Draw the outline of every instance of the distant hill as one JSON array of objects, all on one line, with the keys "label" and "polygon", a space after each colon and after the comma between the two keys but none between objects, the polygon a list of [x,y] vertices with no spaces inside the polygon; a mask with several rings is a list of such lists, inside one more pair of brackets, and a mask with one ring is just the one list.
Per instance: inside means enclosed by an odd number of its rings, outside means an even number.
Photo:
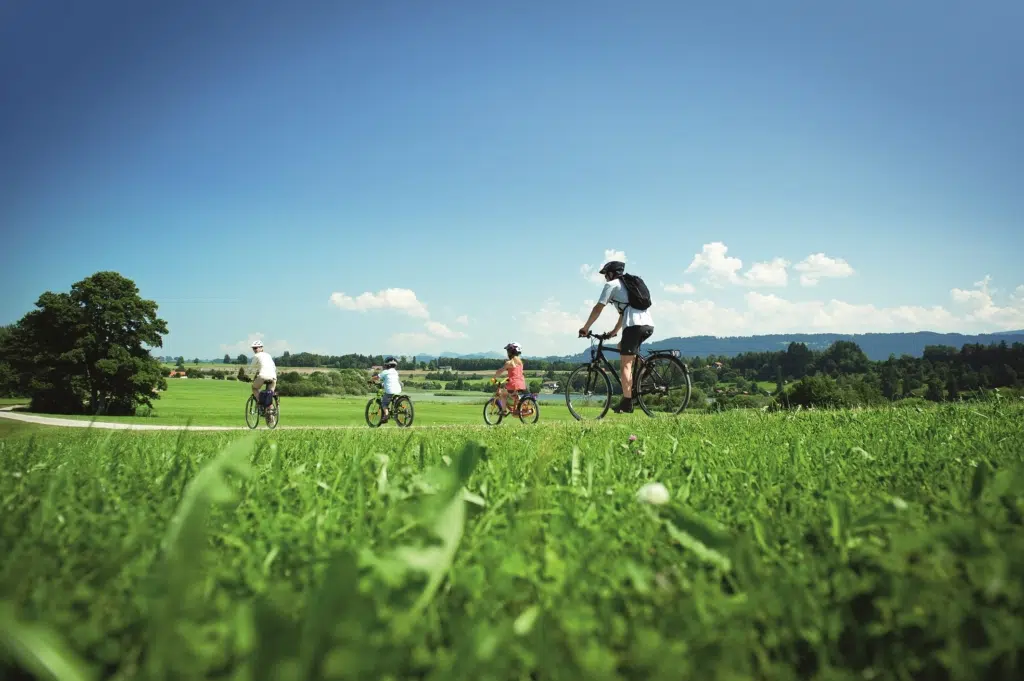
[{"label": "distant hill", "polygon": [[[926,346],[943,345],[959,349],[965,344],[990,344],[1024,342],[1024,329],[999,333],[970,335],[955,333],[917,332],[911,333],[821,334],[779,334],[733,337],[700,336],[688,337],[674,337],[643,344],[645,349],[676,349],[686,357],[716,355],[733,356],[746,352],[772,352],[786,349],[791,342],[804,343],[811,350],[824,350],[836,341],[843,340],[855,342],[871,360],[885,360],[892,354],[899,356],[904,354],[921,357]],[[581,360],[586,356],[585,352],[565,359]]]}]

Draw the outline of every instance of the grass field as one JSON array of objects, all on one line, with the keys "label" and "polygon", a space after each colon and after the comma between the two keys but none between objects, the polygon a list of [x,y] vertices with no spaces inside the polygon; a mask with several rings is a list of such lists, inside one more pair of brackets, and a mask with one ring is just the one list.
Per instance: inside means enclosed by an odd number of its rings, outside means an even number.
[{"label": "grass field", "polygon": [[[30,429],[0,439],[0,647],[0,677],[9,678],[41,659],[64,672],[52,678],[159,679],[1008,679],[1024,677],[1024,433],[1024,404],[1004,401],[927,408],[768,414],[746,411],[658,420],[550,423],[510,429],[283,431],[253,433],[135,433]],[[635,492],[652,480],[665,484],[672,499],[663,507],[640,503]]]},{"label": "grass field", "polygon": [[[175,379],[168,381],[168,388],[154,404],[153,415],[126,417],[102,416],[102,421],[179,425],[183,424],[244,426],[245,403],[251,392],[251,384],[228,381]],[[364,411],[370,395],[343,397],[281,397],[281,426],[327,426],[332,425],[365,426]],[[415,410],[414,426],[483,423],[483,405],[491,395],[481,392],[467,392],[451,398],[437,397],[432,393],[409,391]],[[573,419],[562,399],[541,402],[541,421],[564,421]],[[92,420],[91,416],[72,416],[77,419]],[[512,425],[523,426],[517,419]]]}]

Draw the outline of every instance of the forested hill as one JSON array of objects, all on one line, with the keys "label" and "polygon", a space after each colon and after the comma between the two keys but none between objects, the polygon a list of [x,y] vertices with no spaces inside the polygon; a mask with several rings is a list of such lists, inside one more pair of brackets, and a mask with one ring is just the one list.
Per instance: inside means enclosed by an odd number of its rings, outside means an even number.
[{"label": "forested hill", "polygon": [[1024,330],[999,333],[970,335],[954,333],[917,332],[913,333],[821,334],[779,334],[738,337],[719,337],[709,336],[675,337],[644,344],[646,349],[678,349],[684,357],[716,355],[733,356],[746,352],[772,352],[786,349],[791,342],[803,343],[811,350],[823,351],[836,341],[851,341],[856,343],[871,360],[880,361],[887,359],[891,354],[899,357],[905,354],[917,357],[921,357],[926,346],[950,346],[958,349],[967,344],[990,344],[1024,342]]}]

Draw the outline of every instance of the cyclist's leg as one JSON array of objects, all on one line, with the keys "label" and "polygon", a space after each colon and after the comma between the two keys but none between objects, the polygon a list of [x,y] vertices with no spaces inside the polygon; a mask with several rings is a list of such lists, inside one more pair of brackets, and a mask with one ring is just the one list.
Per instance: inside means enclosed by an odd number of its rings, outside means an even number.
[{"label": "cyclist's leg", "polygon": [[[270,391],[272,396],[276,394],[276,390],[277,378],[271,379],[266,382],[267,389]],[[274,403],[272,399],[270,406],[272,409],[275,405]]]},{"label": "cyclist's leg", "polygon": [[259,399],[259,392],[260,388],[264,385],[265,381],[261,376],[257,375],[254,379],[252,383],[252,393],[254,398],[258,401]]},{"label": "cyclist's leg", "polygon": [[620,376],[623,392],[623,398],[616,410],[621,411],[632,411],[633,387],[633,368],[641,343],[653,334],[653,327],[647,326],[630,326],[623,329],[620,345],[621,364],[620,369]]},{"label": "cyclist's leg", "polygon": [[385,392],[382,396],[382,420],[385,421],[389,418],[389,405],[393,396]]}]

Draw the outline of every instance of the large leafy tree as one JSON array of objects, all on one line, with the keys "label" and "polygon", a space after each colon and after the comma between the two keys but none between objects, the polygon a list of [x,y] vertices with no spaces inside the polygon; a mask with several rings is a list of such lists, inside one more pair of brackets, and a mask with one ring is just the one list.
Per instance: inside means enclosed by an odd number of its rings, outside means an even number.
[{"label": "large leafy tree", "polygon": [[36,308],[16,323],[5,341],[3,351],[16,375],[21,392],[30,396],[33,410],[63,413],[133,414],[139,405],[151,405],[154,388],[165,386],[159,361],[146,348],[162,347],[162,335],[167,333],[166,322],[157,317],[157,304],[142,298],[134,282],[115,272],[104,271],[73,284],[70,293],[43,293],[36,303]]}]

